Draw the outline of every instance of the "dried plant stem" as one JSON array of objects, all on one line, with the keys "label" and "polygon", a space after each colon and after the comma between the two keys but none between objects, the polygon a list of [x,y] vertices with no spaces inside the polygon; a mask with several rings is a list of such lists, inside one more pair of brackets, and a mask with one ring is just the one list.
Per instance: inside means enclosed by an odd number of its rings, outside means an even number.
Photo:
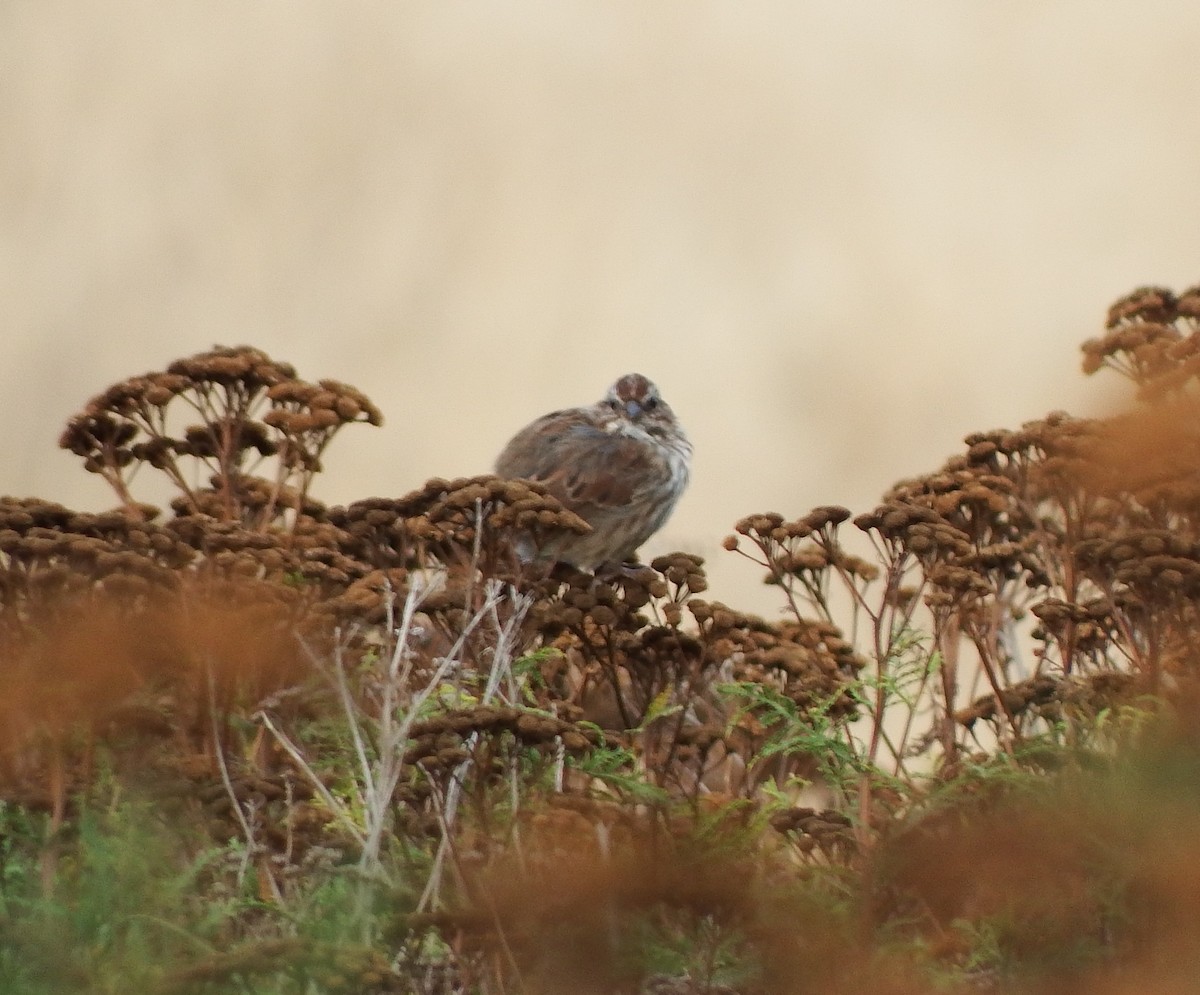
[{"label": "dried plant stem", "polygon": [[213,747],[223,785],[245,840],[246,848],[239,866],[237,880],[240,887],[244,879],[246,870],[257,848],[254,832],[242,809],[241,803],[233,786],[224,754],[224,748],[219,724],[215,682],[211,661],[206,661],[205,667],[209,704],[210,727],[213,740]]}]

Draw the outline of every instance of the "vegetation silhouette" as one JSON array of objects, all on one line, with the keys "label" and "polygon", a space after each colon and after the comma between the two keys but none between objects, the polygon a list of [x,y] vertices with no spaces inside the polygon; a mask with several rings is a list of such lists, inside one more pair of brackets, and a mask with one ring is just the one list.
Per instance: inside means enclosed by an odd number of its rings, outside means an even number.
[{"label": "vegetation silhouette", "polygon": [[[1136,384],[1137,403],[1108,419],[1052,414],[1012,431],[977,432],[940,470],[897,483],[870,512],[822,506],[796,518],[765,512],[740,519],[724,548],[757,564],[785,609],[775,621],[708,599],[702,560],[684,551],[596,574],[515,554],[589,529],[539,484],[489,476],[431,481],[413,494],[328,508],[313,493],[325,449],[347,424],[382,424],[378,408],[347,384],[301,381],[292,367],[250,347],[218,348],[110,387],[70,420],[60,442],[114,488],[116,510],[85,514],[39,498],[0,498],[0,989],[7,991],[554,993],[1147,992],[1188,990],[1200,967],[1200,670],[1195,637],[1200,586],[1200,292],[1141,288],[1111,307],[1103,336],[1083,344],[1085,373],[1114,370]],[[137,499],[138,477],[158,472],[176,491],[165,511]]]}]

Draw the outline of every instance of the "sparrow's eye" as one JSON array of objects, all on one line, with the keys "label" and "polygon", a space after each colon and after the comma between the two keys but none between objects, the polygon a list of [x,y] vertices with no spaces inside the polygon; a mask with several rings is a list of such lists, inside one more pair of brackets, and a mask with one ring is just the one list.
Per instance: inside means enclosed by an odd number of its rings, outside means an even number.
[{"label": "sparrow's eye", "polygon": [[642,404],[643,410],[650,411],[654,410],[658,406],[659,402],[657,398],[653,396],[648,396]]}]

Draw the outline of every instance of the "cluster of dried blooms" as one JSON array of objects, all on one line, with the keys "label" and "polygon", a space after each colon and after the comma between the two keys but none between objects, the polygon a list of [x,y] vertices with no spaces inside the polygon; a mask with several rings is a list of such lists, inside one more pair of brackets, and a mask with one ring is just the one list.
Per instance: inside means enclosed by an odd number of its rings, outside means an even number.
[{"label": "cluster of dried blooms", "polygon": [[[839,627],[862,658],[857,702],[872,725],[858,745],[864,768],[908,779],[914,755],[937,747],[932,763],[951,779],[974,748],[996,744],[1012,755],[1056,725],[1129,705],[1141,695],[1175,694],[1197,671],[1194,641],[1200,560],[1200,287],[1179,295],[1148,287],[1129,295],[1110,310],[1107,336],[1084,345],[1085,371],[1115,368],[1139,385],[1142,402],[1131,410],[1105,419],[1078,419],[1059,412],[1019,428],[968,435],[965,450],[933,473],[896,483],[876,509],[852,520],[861,537],[844,534],[849,511],[824,506],[792,522],[775,513],[743,518],[724,545],[764,567],[766,582],[781,587],[797,622],[818,618]],[[859,817],[869,824],[881,811],[872,800],[860,795]],[[866,560],[854,554],[864,535],[874,555]],[[994,738],[980,739],[980,721],[990,726]]]},{"label": "cluster of dried blooms", "polygon": [[[93,399],[70,420],[59,444],[84,459],[85,469],[101,475],[114,489],[126,509],[135,515],[140,507],[129,490],[134,473],[143,466],[160,470],[179,492],[177,512],[210,515],[263,530],[303,509],[313,475],[321,470],[321,455],[341,427],[356,422],[381,425],[381,412],[360,391],[331,379],[312,384],[298,379],[294,368],[250,347],[219,348],[171,364],[167,371],[137,376],[117,384]],[[252,473],[268,460],[275,464],[271,475],[255,478]],[[207,479],[207,485],[193,485],[196,479]]]},{"label": "cluster of dried blooms", "polygon": [[[342,383],[299,381],[292,367],[251,348],[217,349],[112,387],[71,420],[61,442],[114,487],[120,510],[85,515],[39,499],[0,499],[0,649],[6,685],[0,700],[0,779],[8,796],[51,807],[60,823],[68,796],[89,778],[95,743],[131,744],[139,766],[182,781],[217,838],[245,835],[269,900],[300,861],[365,847],[313,765],[322,715],[410,714],[396,756],[391,832],[421,845],[447,837],[457,800],[472,812],[452,850],[460,892],[506,896],[515,852],[527,892],[530,869],[548,875],[586,839],[682,847],[690,829],[674,822],[681,804],[702,821],[719,799],[723,836],[749,834],[769,783],[775,798],[769,821],[784,862],[859,864],[911,848],[915,861],[884,868],[879,902],[948,922],[965,911],[909,867],[926,868],[947,832],[937,818],[911,817],[922,769],[954,781],[995,749],[1013,759],[1039,735],[1155,695],[1186,698],[1198,666],[1193,640],[1200,586],[1200,287],[1180,295],[1148,287],[1113,305],[1105,338],[1085,344],[1085,371],[1114,368],[1137,383],[1144,403],[1110,419],[1075,419],[1059,412],[1011,431],[977,433],[938,471],[898,483],[866,515],[826,505],[792,521],[774,512],[742,518],[724,547],[759,563],[789,612],[774,622],[701,597],[708,588],[701,559],[683,552],[594,574],[539,561],[531,554],[589,526],[536,484],[487,476],[432,481],[408,496],[327,508],[308,493],[326,447],[344,424],[382,421],[369,399]],[[552,975],[573,970],[522,944],[553,927],[520,896],[507,896],[508,928],[463,910],[451,927]],[[724,878],[705,892],[670,878],[620,902],[661,901],[664,891],[777,939]],[[176,490],[168,514],[134,499],[135,472],[159,471]],[[596,889],[568,898],[586,905],[633,880],[607,858],[607,843],[595,853]],[[828,808],[779,805],[779,791],[825,777]],[[370,782],[383,738],[354,744]],[[539,804],[515,802],[518,773],[543,792]],[[836,753],[853,778],[835,783],[820,753]],[[540,839],[541,868],[514,839]],[[499,643],[520,669],[496,670]],[[169,746],[144,762],[148,737]],[[589,757],[615,757],[599,775]]]},{"label": "cluster of dried blooms", "polygon": [[465,568],[468,563],[489,576],[515,577],[521,570],[520,547],[513,542],[538,544],[556,533],[585,533],[589,526],[548,494],[542,484],[483,476],[450,480],[434,478],[417,491],[398,499],[371,498],[328,511],[328,520],[346,533],[345,549],[357,558],[380,568],[419,568],[431,562]]},{"label": "cluster of dried blooms", "polygon": [[1142,287],[1115,302],[1108,311],[1105,335],[1083,343],[1084,373],[1091,374],[1106,366],[1133,380],[1148,396],[1160,396],[1182,388],[1195,381],[1200,368],[1200,287],[1193,287],[1178,295],[1163,287]]},{"label": "cluster of dried blooms", "polygon": [[[883,703],[849,690],[871,662],[881,680],[920,610],[929,612],[943,715],[965,729],[980,717],[997,723],[1004,743],[1015,745],[1050,708],[1092,699],[1077,682],[1132,670],[1154,684],[1188,652],[1171,634],[1188,622],[1200,573],[1200,540],[1189,526],[1200,489],[1185,457],[1200,441],[1187,427],[1166,433],[1166,453],[1144,443],[1145,417],[1141,411],[1102,422],[1053,415],[1018,431],[971,435],[967,450],[935,473],[896,484],[876,510],[853,520],[875,547],[873,562],[847,550],[840,534],[851,512],[825,506],[791,522],[776,514],[747,516],[725,546],[748,540],[793,610],[785,621],[770,622],[697,597],[707,587],[699,559],[680,554],[601,578],[564,568],[548,571],[529,565],[528,553],[564,531],[581,533],[588,527],[536,484],[487,477],[432,481],[411,495],[327,509],[307,494],[324,449],[340,426],[356,421],[380,424],[379,410],[355,389],[329,380],[309,385],[289,365],[246,347],[219,348],[115,385],[72,419],[61,441],[113,485],[123,509],[91,517],[37,501],[6,501],[0,516],[6,610],[0,624],[15,639],[30,626],[29,597],[65,604],[119,590],[128,606],[180,595],[182,577],[267,582],[305,621],[379,626],[414,578],[439,569],[446,585],[424,608],[431,647],[451,645],[480,601],[483,577],[502,578],[533,599],[519,639],[524,647],[549,646],[538,705],[567,721],[593,723],[642,753],[664,786],[753,785],[753,749],[767,739],[754,709],[735,709],[713,689],[730,680],[774,689],[795,705],[845,721]],[[1146,384],[1172,382],[1172,404],[1181,405],[1200,293],[1141,290],[1113,306],[1107,338],[1085,345],[1088,370],[1111,365]],[[134,498],[129,486],[135,469],[159,469],[178,489],[170,520]],[[1018,625],[1032,613],[1039,646],[1032,664],[1020,659]],[[973,650],[988,692],[968,701],[971,668],[960,661],[964,646]],[[944,722],[936,738],[952,764],[964,741]],[[839,586],[866,624],[839,625]],[[196,488],[188,460],[207,468],[210,486]],[[264,460],[274,460],[272,476],[251,473]],[[180,409],[196,423],[176,426]]]}]

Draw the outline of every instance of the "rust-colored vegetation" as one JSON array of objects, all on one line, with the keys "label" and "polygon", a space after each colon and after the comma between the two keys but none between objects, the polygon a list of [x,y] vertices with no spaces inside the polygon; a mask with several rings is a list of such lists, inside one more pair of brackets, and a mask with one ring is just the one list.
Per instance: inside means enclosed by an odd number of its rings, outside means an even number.
[{"label": "rust-colored vegetation", "polygon": [[[110,387],[70,421],[60,443],[114,488],[117,509],[89,515],[41,499],[0,499],[0,979],[32,992],[108,990],[116,980],[145,992],[702,993],[999,991],[1128,993],[1189,991],[1200,968],[1200,661],[1195,650],[1200,579],[1200,293],[1143,288],[1112,306],[1104,336],[1084,345],[1086,373],[1112,368],[1137,384],[1137,406],[1107,420],[1053,414],[1015,430],[977,433],[940,470],[897,484],[865,515],[825,506],[794,519],[768,512],[739,520],[724,548],[757,564],[786,607],[775,621],[708,599],[702,560],[684,552],[596,574],[520,560],[513,549],[588,526],[535,484],[488,477],[431,481],[408,496],[326,508],[311,492],[326,447],[346,424],[381,424],[379,409],[352,387],[299,380],[293,368],[249,347],[217,349]],[[137,500],[135,477],[159,473],[176,493],[166,512]],[[104,941],[69,914],[67,928],[46,909],[84,909],[100,901]],[[138,907],[95,897],[102,868]]]}]

